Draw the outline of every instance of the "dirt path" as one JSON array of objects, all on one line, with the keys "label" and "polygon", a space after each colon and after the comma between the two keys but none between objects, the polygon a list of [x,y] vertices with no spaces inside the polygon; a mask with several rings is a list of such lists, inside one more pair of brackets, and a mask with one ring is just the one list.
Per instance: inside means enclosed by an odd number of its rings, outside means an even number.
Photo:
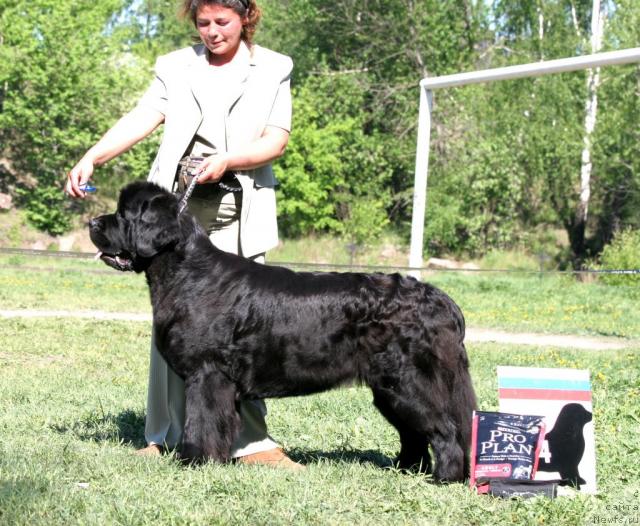
[{"label": "dirt path", "polygon": [[569,348],[585,350],[614,350],[633,347],[640,347],[640,342],[623,338],[607,337],[595,337],[571,335],[561,335],[541,333],[514,333],[490,329],[468,328],[466,334],[466,342],[490,342],[523,345],[530,345]]},{"label": "dirt path", "polygon": [[[572,335],[559,335],[539,333],[516,333],[490,329],[468,327],[466,333],[466,341],[471,343],[490,342],[521,345],[544,346],[590,350],[612,350],[635,347],[640,348],[640,341],[609,337],[592,337]],[[92,310],[82,311],[48,310],[40,310],[26,309],[24,310],[0,310],[0,318],[73,318],[106,320],[151,322],[151,313],[122,313]]]}]

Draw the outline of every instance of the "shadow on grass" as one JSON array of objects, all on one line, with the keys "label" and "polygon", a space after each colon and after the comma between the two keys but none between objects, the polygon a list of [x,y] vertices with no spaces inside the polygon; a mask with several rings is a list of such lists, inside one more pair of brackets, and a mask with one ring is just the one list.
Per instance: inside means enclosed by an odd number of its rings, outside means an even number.
[{"label": "shadow on grass", "polygon": [[[104,414],[92,413],[69,424],[51,424],[51,429],[60,434],[71,434],[82,441],[105,441],[121,443],[138,449],[146,445],[144,434],[145,417],[144,413],[131,410],[125,410],[116,415],[110,413]],[[376,450],[364,450],[342,449],[330,451],[314,450],[307,450],[294,448],[287,451],[287,455],[294,461],[304,465],[328,461],[334,463],[370,464],[380,468],[393,468],[393,460]]]},{"label": "shadow on grass", "polygon": [[390,468],[394,465],[392,459],[375,450],[353,450],[349,449],[345,450],[321,451],[317,450],[303,450],[294,448],[287,451],[287,455],[294,461],[304,465],[316,463],[320,462],[324,460],[334,463],[341,463],[370,464],[380,468]]},{"label": "shadow on grass", "polygon": [[[0,521],[3,524],[11,524],[28,523],[26,517],[34,515],[34,510],[38,510],[46,507],[46,503],[50,489],[50,484],[46,481],[40,478],[30,477],[23,477],[10,480],[6,480],[0,481]],[[6,473],[10,473],[9,469]]]},{"label": "shadow on grass", "polygon": [[131,410],[126,410],[116,415],[110,413],[104,414],[92,413],[85,417],[70,424],[54,424],[49,427],[60,434],[71,433],[80,440],[93,441],[112,441],[139,448],[145,446],[144,431],[145,420],[144,413]]}]

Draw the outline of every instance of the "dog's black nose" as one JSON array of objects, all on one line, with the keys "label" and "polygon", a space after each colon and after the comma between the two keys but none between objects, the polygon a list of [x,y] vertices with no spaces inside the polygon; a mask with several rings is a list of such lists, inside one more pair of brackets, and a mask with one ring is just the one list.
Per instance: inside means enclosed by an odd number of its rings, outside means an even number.
[{"label": "dog's black nose", "polygon": [[94,218],[89,221],[89,228],[92,230],[97,230],[101,228],[102,222],[101,223],[101,218],[97,217],[98,218]]}]

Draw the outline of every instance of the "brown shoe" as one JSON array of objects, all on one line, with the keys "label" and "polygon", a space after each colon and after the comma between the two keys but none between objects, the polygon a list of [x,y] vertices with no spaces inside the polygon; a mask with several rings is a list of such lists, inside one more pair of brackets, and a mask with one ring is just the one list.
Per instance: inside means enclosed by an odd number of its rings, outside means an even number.
[{"label": "brown shoe", "polygon": [[301,471],[307,468],[304,466],[291,460],[284,452],[281,448],[273,448],[273,449],[252,454],[236,458],[236,462],[248,465],[264,465],[272,467],[286,469],[292,471]]},{"label": "brown shoe", "polygon": [[144,448],[138,450],[134,452],[135,455],[142,456],[150,457],[155,456],[160,456],[162,452],[162,447],[157,444],[151,444]]}]

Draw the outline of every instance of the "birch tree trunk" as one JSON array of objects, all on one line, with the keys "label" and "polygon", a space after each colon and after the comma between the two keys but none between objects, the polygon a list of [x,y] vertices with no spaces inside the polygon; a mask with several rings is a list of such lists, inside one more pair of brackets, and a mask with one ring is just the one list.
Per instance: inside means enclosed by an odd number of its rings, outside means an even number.
[{"label": "birch tree trunk", "polygon": [[[583,140],[584,145],[581,156],[580,183],[579,200],[572,230],[571,243],[574,256],[578,263],[586,256],[585,237],[591,191],[592,160],[591,156],[592,146],[592,136],[597,120],[598,88],[600,84],[600,68],[588,69],[587,76],[587,95],[585,103],[584,135]],[[606,14],[602,8],[600,0],[593,0],[592,9],[591,34],[591,53],[598,53],[602,48],[602,44]]]},{"label": "birch tree trunk", "polygon": [[538,2],[537,6],[538,22],[538,33],[539,55],[539,60],[542,61],[544,60],[543,44],[544,36],[544,24],[545,22],[542,2]]}]

